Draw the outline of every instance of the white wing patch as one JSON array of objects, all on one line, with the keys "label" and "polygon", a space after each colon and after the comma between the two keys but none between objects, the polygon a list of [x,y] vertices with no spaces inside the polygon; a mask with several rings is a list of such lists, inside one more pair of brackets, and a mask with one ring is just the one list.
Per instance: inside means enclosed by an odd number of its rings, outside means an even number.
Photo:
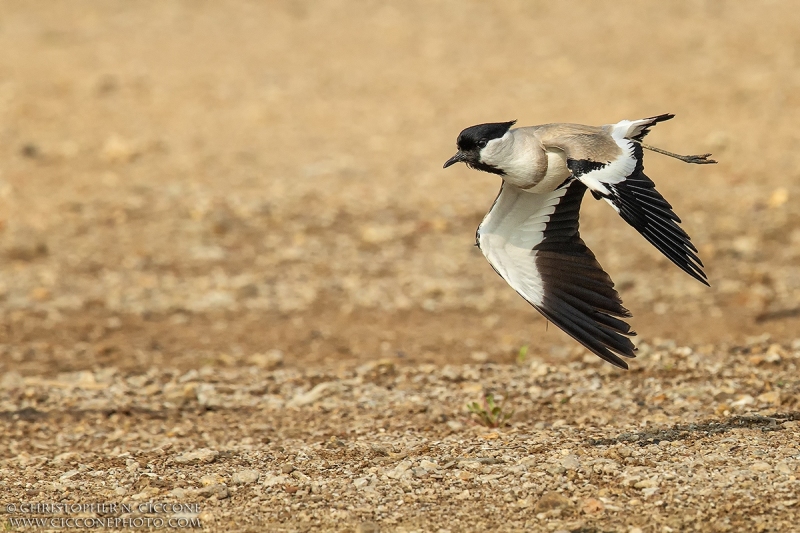
[{"label": "white wing patch", "polygon": [[566,188],[543,194],[537,194],[526,192],[512,185],[504,183],[495,203],[478,228],[478,243],[484,255],[496,271],[522,296],[530,303],[539,306],[543,305],[543,281],[535,265],[536,252],[532,249],[543,240],[546,225],[560,200],[566,193]]},{"label": "white wing patch", "polygon": [[576,177],[591,190],[599,193],[603,196],[608,196],[611,192],[606,186],[606,184],[615,184],[623,181],[634,172],[637,163],[634,153],[633,141],[627,139],[614,137],[614,141],[622,148],[622,153],[614,160],[600,168]]}]

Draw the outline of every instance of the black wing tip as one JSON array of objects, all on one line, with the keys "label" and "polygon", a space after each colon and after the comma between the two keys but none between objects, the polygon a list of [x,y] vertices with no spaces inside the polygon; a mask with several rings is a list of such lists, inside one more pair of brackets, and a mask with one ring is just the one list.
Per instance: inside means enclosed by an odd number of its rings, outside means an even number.
[{"label": "black wing tip", "polygon": [[652,180],[640,170],[633,173],[624,181],[618,184],[609,186],[613,194],[605,197],[616,206],[621,217],[675,265],[695,279],[708,286],[707,277],[703,270],[704,265],[698,255],[698,250],[685,230],[679,225],[680,219],[674,212],[671,206],[656,189]]},{"label": "black wing tip", "polygon": [[703,284],[708,287],[710,287],[710,283],[708,282],[706,274],[702,271],[699,272],[699,276],[692,275],[694,278]]},{"label": "black wing tip", "polygon": [[629,365],[620,357],[635,358],[636,346],[630,341],[629,337],[636,336],[636,332],[631,330],[629,326],[627,331],[615,330],[597,323],[593,324],[595,327],[594,331],[585,329],[585,325],[589,324],[582,325],[562,314],[557,314],[552,310],[533,305],[547,319],[589,351],[616,367],[627,370]]},{"label": "black wing tip", "polygon": [[608,362],[614,366],[623,370],[629,370],[629,366],[624,360],[620,359],[617,357],[614,358],[614,360],[606,358],[601,356],[604,360]]},{"label": "black wing tip", "polygon": [[[620,369],[626,370],[630,369],[628,363],[610,350],[609,349],[599,350],[594,349],[585,345],[584,347],[605,361]],[[626,353],[618,352],[621,356],[632,359],[636,357],[635,353],[636,349],[635,346],[632,351]]]},{"label": "black wing tip", "polygon": [[671,113],[666,113],[664,114],[659,115],[652,117],[650,117],[646,120],[651,120],[653,124],[670,120],[676,116],[675,114]]}]

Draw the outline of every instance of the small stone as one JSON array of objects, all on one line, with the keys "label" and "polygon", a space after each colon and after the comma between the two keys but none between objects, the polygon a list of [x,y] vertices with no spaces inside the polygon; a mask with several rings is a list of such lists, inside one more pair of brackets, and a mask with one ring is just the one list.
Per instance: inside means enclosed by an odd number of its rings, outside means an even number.
[{"label": "small stone", "polygon": [[562,459],[561,464],[566,470],[577,470],[580,466],[580,462],[577,456],[572,454],[566,456]]},{"label": "small stone", "polygon": [[198,491],[198,495],[204,497],[208,498],[215,497],[219,500],[229,498],[229,492],[227,486],[220,483],[209,485],[203,488]]},{"label": "small stone", "polygon": [[773,469],[771,465],[767,462],[759,461],[761,462],[756,462],[750,465],[750,470],[757,472],[765,472],[769,471]]},{"label": "small stone", "polygon": [[288,464],[288,463],[281,466],[281,472],[285,474],[289,474],[295,470],[295,468],[292,464]]},{"label": "small stone", "polygon": [[353,481],[354,486],[358,489],[361,489],[369,485],[370,481],[371,480],[367,477],[362,477],[364,478],[358,478]]},{"label": "small stone", "polygon": [[213,525],[215,521],[215,516],[211,512],[206,510],[201,512],[197,517],[203,525],[205,527],[209,527]]},{"label": "small stone", "polygon": [[457,477],[463,481],[468,481],[474,478],[475,474],[469,471],[460,471],[457,475]]},{"label": "small stone", "polygon": [[284,360],[284,355],[282,351],[277,349],[273,349],[263,353],[256,353],[251,355],[247,358],[247,362],[264,370],[272,370],[282,365]]},{"label": "small stone", "polygon": [[639,489],[652,488],[657,486],[657,481],[653,478],[649,478],[651,479],[646,479],[641,481],[635,482],[634,487]]},{"label": "small stone", "polygon": [[185,452],[174,457],[174,462],[181,464],[208,464],[214,462],[219,455],[219,452],[205,448],[193,451]]},{"label": "small stone", "polygon": [[139,501],[148,500],[152,499],[153,497],[158,495],[160,491],[157,487],[147,487],[142,491],[138,493],[131,496],[131,499]]},{"label": "small stone", "polygon": [[741,395],[737,400],[731,403],[731,407],[741,407],[755,404],[755,400],[752,396],[748,395]]},{"label": "small stone", "polygon": [[455,420],[450,420],[446,422],[446,424],[452,431],[460,431],[464,428],[464,424],[459,421]]},{"label": "small stone", "polygon": [[74,469],[67,472],[66,472],[59,477],[59,481],[63,482],[64,481],[68,480],[73,477],[80,472],[78,471],[80,470]]},{"label": "small stone", "polygon": [[361,239],[365,242],[371,244],[381,244],[395,239],[396,229],[393,225],[366,225],[361,227]]},{"label": "small stone", "polygon": [[139,150],[130,142],[115,134],[107,138],[102,148],[102,156],[108,161],[114,163],[126,163],[133,160],[140,155]]},{"label": "small stone", "polygon": [[343,388],[340,382],[331,381],[320,383],[307,392],[295,395],[288,403],[288,406],[293,407],[301,407],[313,404],[325,397],[341,392]]},{"label": "small stone", "polygon": [[470,354],[470,358],[477,363],[485,363],[489,358],[489,354],[484,351],[475,351]]},{"label": "small stone", "polygon": [[247,469],[245,470],[241,470],[233,474],[231,478],[231,485],[245,485],[257,482],[260,476],[259,472],[257,470]]},{"label": "small stone", "polygon": [[157,382],[146,386],[140,390],[140,394],[147,396],[153,396],[161,392],[162,392],[163,388],[162,384]]},{"label": "small stone", "polygon": [[66,452],[55,456],[52,461],[53,465],[58,466],[65,464],[72,463],[77,460],[78,456],[77,452]]},{"label": "small stone", "polygon": [[772,343],[768,348],[765,355],[764,360],[769,363],[780,363],[785,352],[781,345],[776,343]]},{"label": "small stone", "polygon": [[218,474],[208,474],[201,477],[200,480],[201,485],[205,487],[207,486],[220,484],[224,483],[224,478]]},{"label": "small stone", "polygon": [[209,407],[217,407],[222,405],[222,399],[218,393],[217,393],[215,385],[210,383],[201,383],[196,385],[196,395],[198,403],[202,406]]},{"label": "small stone", "polygon": [[360,522],[356,527],[356,533],[379,533],[380,529],[379,525],[373,522]]},{"label": "small stone", "polygon": [[613,461],[608,463],[603,464],[601,469],[604,474],[612,474],[616,473],[619,469],[619,464]]},{"label": "small stone", "polygon": [[441,369],[440,374],[444,379],[455,382],[463,380],[462,375],[458,368],[457,368],[452,365],[446,365]]},{"label": "small stone", "polygon": [[560,493],[550,491],[543,493],[542,497],[537,502],[534,509],[536,513],[545,512],[552,510],[568,508],[572,505],[571,501],[567,497]]},{"label": "small stone", "polygon": [[264,476],[262,481],[262,485],[266,487],[271,487],[284,484],[287,481],[287,477],[283,474],[279,475],[274,475],[268,474]]},{"label": "small stone", "polygon": [[776,405],[780,405],[781,401],[780,395],[780,391],[776,390],[766,392],[758,396],[757,400],[762,403],[766,403]]},{"label": "small stone", "polygon": [[5,372],[0,380],[0,389],[6,389],[6,390],[19,388],[23,388],[25,384],[23,378],[20,373],[14,370],[10,370]]},{"label": "small stone", "polygon": [[583,502],[582,509],[585,514],[596,514],[604,511],[605,507],[603,503],[599,500],[595,498],[588,498]]},{"label": "small stone", "polygon": [[422,459],[420,463],[420,467],[426,470],[434,470],[439,468],[439,465],[435,463],[425,459]]},{"label": "small stone", "polygon": [[140,465],[137,460],[130,459],[126,459],[126,470],[131,473],[135,473],[140,469]]},{"label": "small stone", "polygon": [[412,469],[414,476],[419,478],[423,478],[428,476],[428,472],[425,468],[417,467]]}]

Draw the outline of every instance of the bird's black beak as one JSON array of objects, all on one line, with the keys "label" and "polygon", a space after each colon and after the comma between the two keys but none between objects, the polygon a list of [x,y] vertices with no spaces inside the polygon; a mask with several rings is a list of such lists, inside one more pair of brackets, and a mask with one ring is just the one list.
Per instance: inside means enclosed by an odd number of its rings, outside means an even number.
[{"label": "bird's black beak", "polygon": [[459,150],[455,155],[445,162],[443,168],[446,168],[456,163],[466,161],[466,154]]}]

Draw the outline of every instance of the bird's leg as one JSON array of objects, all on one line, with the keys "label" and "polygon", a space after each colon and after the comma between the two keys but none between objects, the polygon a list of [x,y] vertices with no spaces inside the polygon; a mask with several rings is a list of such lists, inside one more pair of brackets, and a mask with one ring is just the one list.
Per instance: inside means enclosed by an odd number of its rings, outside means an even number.
[{"label": "bird's leg", "polygon": [[700,164],[715,164],[718,162],[712,159],[707,159],[713,154],[709,153],[700,155],[681,155],[664,150],[644,143],[639,141],[639,143],[643,148],[678,159],[687,163]]}]

